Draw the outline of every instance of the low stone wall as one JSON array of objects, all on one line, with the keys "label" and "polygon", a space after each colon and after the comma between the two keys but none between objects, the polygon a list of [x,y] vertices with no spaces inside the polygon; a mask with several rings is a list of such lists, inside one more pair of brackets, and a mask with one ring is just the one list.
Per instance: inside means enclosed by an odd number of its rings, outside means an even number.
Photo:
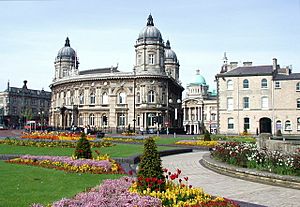
[{"label": "low stone wall", "polygon": [[211,170],[224,175],[242,179],[261,183],[274,185],[289,188],[299,189],[300,191],[300,178],[295,176],[288,176],[275,174],[267,172],[259,171],[254,169],[242,168],[238,168],[238,167],[221,162],[215,160],[211,158],[209,153],[208,153],[203,156],[203,159],[199,161],[203,166]]},{"label": "low stone wall", "polygon": [[300,149],[300,140],[288,140],[283,138],[282,140],[276,140],[272,139],[272,135],[270,134],[260,134],[258,138],[257,137],[257,142],[256,142],[259,149],[265,149],[271,151],[280,151],[286,154],[291,154],[295,152],[299,149]]}]

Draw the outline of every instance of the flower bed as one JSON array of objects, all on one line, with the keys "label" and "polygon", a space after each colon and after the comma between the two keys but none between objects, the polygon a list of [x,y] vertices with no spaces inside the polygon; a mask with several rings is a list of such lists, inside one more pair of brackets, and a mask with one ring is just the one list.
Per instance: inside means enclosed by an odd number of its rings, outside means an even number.
[{"label": "flower bed", "polygon": [[253,168],[258,168],[256,169],[272,172],[279,174],[286,175],[293,175],[300,176],[300,153],[298,152],[290,155],[282,153],[278,151],[259,150],[255,144],[247,143],[243,143],[229,142],[227,143],[223,143],[219,145],[212,151],[211,155],[216,159],[227,163],[244,167]]},{"label": "flower bed", "polygon": [[133,142],[144,143],[144,140],[143,139],[127,138],[122,138],[114,137],[116,138],[110,137],[106,137],[101,139],[105,141],[110,141],[123,142],[128,143]]},{"label": "flower bed", "polygon": [[174,144],[181,145],[197,146],[206,147],[214,147],[219,144],[218,143],[217,141],[203,141],[199,140],[201,141],[195,140],[196,141],[192,140],[182,140],[177,142]]},{"label": "flower bed", "polygon": [[[166,191],[150,191],[149,189],[142,192],[138,192],[136,187],[137,183],[135,179],[131,177],[124,177],[114,180],[106,180],[102,184],[91,189],[90,191],[77,194],[74,198],[69,199],[63,198],[62,200],[55,202],[50,206],[56,207],[69,206],[67,207],[90,206],[107,206],[124,207],[122,206],[131,207],[162,207],[160,206],[169,207],[221,207],[238,207],[238,205],[227,199],[219,197],[214,197],[208,194],[204,193],[202,189],[192,187],[185,185],[181,180],[179,184],[177,184],[170,179],[167,183],[167,187]],[[43,207],[41,204],[33,204],[32,207]],[[170,175],[178,175],[177,173]],[[188,182],[187,177],[185,182]]]},{"label": "flower bed", "polygon": [[[71,148],[75,148],[77,143],[75,142],[67,142],[55,140],[54,141],[42,140],[33,140],[35,141],[27,140],[22,140],[6,138],[7,139],[1,140],[0,139],[0,144],[14,145],[19,146],[25,146],[44,147],[54,147]],[[116,145],[112,143],[105,141],[101,141],[99,142],[90,142],[91,147],[97,148],[102,147],[110,147]]]},{"label": "flower bed", "polygon": [[[56,132],[41,132],[35,131],[37,132],[27,133],[25,131],[21,137],[21,138],[32,139],[38,139],[55,140],[77,140],[80,138],[80,134],[78,133],[74,133]],[[95,136],[87,135],[87,139],[91,141],[91,140],[95,140],[96,138]]]},{"label": "flower bed", "polygon": [[39,156],[25,155],[5,162],[12,163],[30,165],[56,169],[65,171],[70,172],[82,173],[105,174],[117,174],[124,173],[122,169],[119,164],[112,159],[107,155],[98,156],[95,160],[89,159],[74,159],[70,157],[64,156]]}]

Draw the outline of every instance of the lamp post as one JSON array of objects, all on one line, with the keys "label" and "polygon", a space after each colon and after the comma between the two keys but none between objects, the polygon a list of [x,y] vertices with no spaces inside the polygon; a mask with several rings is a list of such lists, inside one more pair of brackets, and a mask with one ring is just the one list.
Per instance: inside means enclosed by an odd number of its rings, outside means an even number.
[{"label": "lamp post", "polygon": [[133,133],[135,133],[136,121],[135,107],[137,106],[135,106],[136,98],[135,90],[136,88],[136,70],[134,67],[133,72],[134,72],[133,87]]}]

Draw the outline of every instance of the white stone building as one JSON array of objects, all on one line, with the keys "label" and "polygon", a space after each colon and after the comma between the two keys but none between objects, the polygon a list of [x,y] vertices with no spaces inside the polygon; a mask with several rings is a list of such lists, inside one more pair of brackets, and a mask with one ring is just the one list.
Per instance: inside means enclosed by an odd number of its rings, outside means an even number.
[{"label": "white stone building", "polygon": [[201,134],[204,132],[204,128],[212,133],[216,133],[217,129],[217,95],[215,91],[211,92],[208,91],[209,87],[206,83],[205,79],[200,73],[198,69],[194,79],[187,87],[186,97],[184,98],[182,103],[183,117],[183,122],[184,130],[189,134]]},{"label": "white stone building", "polygon": [[284,134],[300,134],[300,73],[293,73],[290,67],[282,68],[277,64],[277,60],[273,58],[273,64],[258,66],[253,66],[251,62],[244,62],[243,66],[238,67],[236,62],[227,63],[227,58],[225,54],[223,66],[220,73],[216,75],[218,98],[218,119],[219,133],[224,134],[239,134],[247,130],[248,133],[255,134],[265,132],[275,134],[279,130]]},{"label": "white stone building", "polygon": [[169,41],[164,43],[161,33],[154,25],[153,20],[151,15],[149,15],[146,27],[143,28],[139,34],[135,45],[136,59],[135,65],[132,72],[120,72],[118,67],[103,68],[88,70],[79,70],[79,64],[77,55],[74,49],[70,48],[70,42],[67,37],[65,46],[59,51],[55,60],[55,76],[50,87],[52,91],[50,118],[51,125],[64,128],[72,126],[78,126],[83,127],[87,126],[120,132],[129,128],[135,130],[150,130],[154,131],[169,128],[182,128],[182,115],[180,112],[183,87],[181,85],[179,78],[179,62],[175,53],[171,48]]}]

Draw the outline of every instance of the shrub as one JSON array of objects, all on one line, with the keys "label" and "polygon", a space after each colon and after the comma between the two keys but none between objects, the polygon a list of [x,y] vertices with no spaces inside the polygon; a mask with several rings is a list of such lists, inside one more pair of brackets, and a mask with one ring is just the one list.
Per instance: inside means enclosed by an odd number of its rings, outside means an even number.
[{"label": "shrub", "polygon": [[211,141],[210,132],[209,134],[208,130],[206,130],[204,136],[204,141]]},{"label": "shrub", "polygon": [[[147,138],[144,144],[144,151],[139,164],[138,177],[138,188],[141,192],[142,191],[148,188],[152,190],[160,189],[158,190],[162,191],[165,190],[165,178],[163,172],[162,164],[160,156],[157,150],[157,147],[153,138],[149,137],[150,138]],[[150,183],[148,179],[154,179],[160,182],[154,182]]]},{"label": "shrub", "polygon": [[81,137],[77,143],[77,145],[76,147],[74,156],[78,159],[80,158],[91,159],[92,157],[91,147],[89,142],[86,138],[86,136],[84,132],[83,134],[82,132]]}]

